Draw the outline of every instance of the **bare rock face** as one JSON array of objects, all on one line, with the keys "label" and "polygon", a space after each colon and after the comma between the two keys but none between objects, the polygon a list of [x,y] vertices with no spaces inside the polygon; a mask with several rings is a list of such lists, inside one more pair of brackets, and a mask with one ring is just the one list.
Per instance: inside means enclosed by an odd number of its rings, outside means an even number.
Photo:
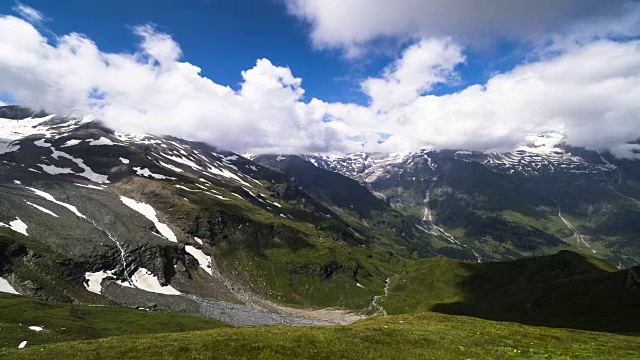
[{"label": "bare rock face", "polygon": [[10,119],[15,120],[20,120],[31,117],[35,118],[48,116],[45,112],[41,110],[35,110],[24,107],[18,106],[4,106],[0,108],[0,118]]}]

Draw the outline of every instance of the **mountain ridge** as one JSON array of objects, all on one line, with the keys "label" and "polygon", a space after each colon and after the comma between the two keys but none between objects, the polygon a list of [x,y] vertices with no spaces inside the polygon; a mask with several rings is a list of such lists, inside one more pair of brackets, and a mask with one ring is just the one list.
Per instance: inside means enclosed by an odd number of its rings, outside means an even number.
[{"label": "mountain ridge", "polygon": [[[363,173],[372,168],[371,176],[354,179],[335,169],[324,169],[307,156],[259,155],[250,159],[209,145],[166,136],[117,133],[93,118],[50,115],[14,107],[0,111],[19,119],[0,120],[0,134],[6,150],[0,155],[0,225],[0,245],[9,250],[0,264],[0,274],[14,291],[43,298],[105,304],[116,304],[208,316],[235,324],[312,323],[351,321],[377,311],[372,299],[384,293],[385,280],[422,257],[446,257],[474,262],[504,260],[549,254],[562,250],[595,251],[597,256],[627,266],[638,263],[638,240],[617,236],[619,229],[632,233],[637,211],[629,198],[620,209],[624,217],[603,218],[602,225],[610,227],[618,238],[596,238],[570,207],[584,201],[583,192],[574,189],[576,181],[596,190],[590,194],[623,197],[614,193],[636,185],[619,180],[615,189],[609,179],[635,178],[635,163],[624,163],[599,170],[604,176],[569,171],[554,175],[500,172],[474,159],[478,154],[424,149],[419,153],[389,156],[362,154]],[[335,306],[356,313],[329,315],[325,320],[309,313],[297,318],[297,309],[318,309]],[[236,318],[225,316],[224,311],[237,314]]]}]

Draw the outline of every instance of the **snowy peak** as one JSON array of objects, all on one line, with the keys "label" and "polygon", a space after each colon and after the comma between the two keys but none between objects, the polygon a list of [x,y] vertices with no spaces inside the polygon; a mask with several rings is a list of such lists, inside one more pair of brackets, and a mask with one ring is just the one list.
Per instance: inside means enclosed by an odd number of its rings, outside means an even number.
[{"label": "snowy peak", "polygon": [[[93,117],[89,116],[82,117],[50,115],[40,112],[34,113],[27,109],[15,107],[0,107],[0,154],[15,151],[20,148],[20,140],[35,135],[40,135],[46,138],[57,138],[63,136],[85,124],[93,121]],[[11,108],[11,112],[5,109]],[[23,117],[30,113],[34,114]]]},{"label": "snowy peak", "polygon": [[[557,132],[547,132],[527,136],[523,144],[513,151],[501,153],[460,150],[455,151],[447,150],[422,149],[416,152],[394,153],[355,153],[343,155],[331,154],[319,154],[303,155],[302,157],[316,166],[336,172],[364,183],[371,183],[389,176],[401,171],[412,162],[424,159],[428,160],[428,167],[432,170],[443,160],[454,158],[461,161],[476,162],[484,165],[493,171],[509,174],[534,175],[541,175],[553,173],[598,173],[609,171],[616,167],[598,153],[581,149],[573,149],[566,146],[564,134]],[[583,158],[582,153],[589,154],[589,162]],[[580,156],[574,150],[579,150]]]},{"label": "snowy peak", "polygon": [[301,157],[317,166],[318,167],[336,172],[361,182],[369,183],[388,175],[395,170],[399,171],[405,166],[417,158],[429,158],[428,153],[430,151],[425,149],[418,152],[386,153],[355,153],[343,155],[333,154],[324,154],[302,155]]}]

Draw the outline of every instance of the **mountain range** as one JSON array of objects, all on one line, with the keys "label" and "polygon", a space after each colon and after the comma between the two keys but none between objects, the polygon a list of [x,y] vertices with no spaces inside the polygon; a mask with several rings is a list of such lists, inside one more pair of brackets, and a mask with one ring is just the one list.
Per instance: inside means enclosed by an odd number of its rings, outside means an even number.
[{"label": "mountain range", "polygon": [[[637,333],[633,322],[617,328],[569,321],[545,305],[572,297],[571,292],[559,292],[567,282],[594,289],[599,300],[583,306],[589,312],[606,303],[601,294],[615,293],[609,305],[620,309],[610,319],[630,318],[638,292],[637,267],[640,257],[640,162],[567,145],[559,133],[532,134],[518,150],[506,153],[437,149],[391,154],[376,153],[275,155],[242,155],[202,143],[166,136],[115,132],[91,116],[52,115],[18,106],[0,106],[0,292],[60,302],[133,307],[149,311],[196,315],[235,325],[319,325],[346,324],[377,314],[431,311],[548,326]],[[449,282],[439,288],[454,289],[463,281],[484,285],[488,271],[529,274],[523,278],[495,280],[483,291],[504,294],[502,305],[518,314],[495,310],[485,295],[473,295],[479,300],[470,304],[463,290],[441,297],[434,290],[427,306],[424,291],[434,284],[417,287],[428,275]],[[564,259],[538,268],[551,254]],[[463,280],[479,271],[478,280]],[[516,290],[521,297],[506,296]]]}]

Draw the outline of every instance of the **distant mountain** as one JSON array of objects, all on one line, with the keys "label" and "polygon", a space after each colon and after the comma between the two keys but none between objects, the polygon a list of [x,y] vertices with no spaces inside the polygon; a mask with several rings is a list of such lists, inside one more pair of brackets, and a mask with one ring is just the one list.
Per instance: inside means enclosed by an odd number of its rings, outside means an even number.
[{"label": "distant mountain", "polygon": [[317,167],[336,172],[356,180],[380,198],[415,221],[439,238],[468,246],[481,260],[505,260],[534,255],[550,254],[562,249],[572,249],[602,257],[622,268],[640,264],[640,161],[618,159],[605,152],[590,151],[565,145],[561,134],[546,133],[528,137],[527,142],[513,152],[503,153],[425,149],[415,152],[386,154],[378,153],[359,153],[343,155],[306,155],[300,156]]},{"label": "distant mountain", "polygon": [[630,267],[640,262],[640,202],[640,169],[637,162],[618,160],[609,155],[566,147],[554,133],[532,138],[530,144],[512,153],[502,154],[429,149],[407,154],[355,154],[340,156],[300,155],[243,156],[211,146],[167,136],[116,133],[89,116],[57,116],[13,106],[0,108],[0,227],[0,291],[69,302],[128,305],[157,311],[173,311],[206,316],[233,324],[317,324],[353,322],[359,314],[301,312],[290,307],[336,307],[363,313],[379,311],[373,299],[384,294],[385,281],[421,258],[444,257],[471,262],[514,259],[571,250],[591,254],[621,267]]},{"label": "distant mountain", "polygon": [[[435,312],[547,326],[637,333],[638,267],[640,256],[640,170],[639,163],[564,145],[555,133],[530,138],[531,142],[515,152],[503,154],[446,150],[423,150],[406,154],[284,155],[243,156],[207,145],[167,136],[117,133],[89,116],[58,116],[14,106],[0,108],[0,293],[0,301],[17,314],[3,315],[0,352],[11,357],[18,344],[58,353],[57,346],[45,343],[126,334],[146,334],[221,327],[220,323],[182,315],[193,314],[235,325],[344,325],[374,314],[408,314],[401,317],[381,317],[334,330],[303,328],[316,345],[317,334],[336,334],[331,346],[347,346],[346,340],[368,338],[377,341],[424,343],[425,330],[442,335],[441,354],[460,349],[458,332],[471,327],[487,341],[503,341],[506,332],[519,331],[528,344],[533,333],[555,334],[554,347],[565,346],[567,336],[579,336],[569,330],[504,325],[479,319],[444,316]],[[251,327],[206,334],[205,344],[220,336],[233,340],[234,354],[245,354],[246,343],[282,347],[277,334],[292,335],[280,326],[263,330]],[[590,339],[613,341],[620,350],[634,347],[611,334],[592,334]],[[151,349],[180,335],[153,336]],[[156,312],[183,313],[152,317],[121,306]],[[490,346],[482,354],[504,354],[502,345]],[[387,330],[395,326],[400,337],[389,341]],[[58,344],[72,353],[77,358],[76,345]],[[120,305],[115,307],[82,306],[77,304]],[[152,326],[169,322],[165,330]],[[149,356],[131,349],[132,356]],[[138,339],[127,345],[139,348]],[[66,302],[44,302],[33,298]],[[564,348],[556,354],[572,353]]]}]

